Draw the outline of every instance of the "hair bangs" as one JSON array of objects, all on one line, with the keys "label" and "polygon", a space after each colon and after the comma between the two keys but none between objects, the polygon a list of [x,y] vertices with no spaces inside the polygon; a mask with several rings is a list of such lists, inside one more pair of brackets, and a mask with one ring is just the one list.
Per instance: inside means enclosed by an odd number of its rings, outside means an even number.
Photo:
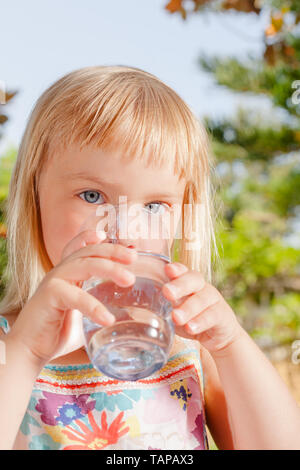
[{"label": "hair bangs", "polygon": [[71,143],[78,143],[81,149],[90,144],[107,151],[118,149],[125,159],[142,159],[146,165],[153,166],[173,165],[174,173],[181,178],[191,179],[194,171],[194,160],[200,152],[192,137],[195,133],[195,122],[185,104],[177,94],[155,77],[142,75],[136,71],[124,71],[117,74],[109,74],[106,79],[98,80],[92,87],[85,83],[85,88],[74,91],[73,99],[69,89],[66,99],[61,101],[61,111],[56,108],[56,112],[64,117],[60,124],[60,129],[53,128],[53,135],[60,136],[59,140],[62,145],[67,145]]}]

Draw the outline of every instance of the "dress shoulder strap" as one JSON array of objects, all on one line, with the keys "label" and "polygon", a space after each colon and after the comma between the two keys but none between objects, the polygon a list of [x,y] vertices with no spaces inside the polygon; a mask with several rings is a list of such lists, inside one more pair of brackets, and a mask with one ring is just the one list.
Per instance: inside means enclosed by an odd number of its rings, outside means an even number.
[{"label": "dress shoulder strap", "polygon": [[4,316],[0,315],[0,328],[4,333],[5,334],[9,333],[10,329],[10,328],[9,324],[7,320]]}]

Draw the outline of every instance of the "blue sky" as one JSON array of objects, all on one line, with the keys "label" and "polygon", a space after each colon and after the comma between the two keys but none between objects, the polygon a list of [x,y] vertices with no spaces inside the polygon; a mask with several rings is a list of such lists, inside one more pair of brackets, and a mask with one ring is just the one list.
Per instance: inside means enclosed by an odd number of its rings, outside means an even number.
[{"label": "blue sky", "polygon": [[37,98],[52,83],[67,72],[84,66],[100,64],[121,64],[139,67],[156,75],[177,91],[198,116],[208,115],[215,116],[232,112],[237,104],[243,102],[253,106],[257,100],[252,96],[246,99],[215,86],[212,78],[200,70],[197,61],[200,53],[225,56],[234,55],[243,59],[249,51],[255,55],[261,55],[262,45],[261,36],[267,18],[260,18],[253,14],[238,14],[234,12],[225,16],[210,14],[194,15],[184,22],[180,16],[170,14],[163,9],[168,0],[85,0],[42,0],[5,0],[0,9],[2,46],[5,39],[5,48],[1,54],[0,81],[4,82],[7,89],[16,89],[20,92],[10,104],[5,105],[5,111],[11,117],[5,128],[5,138],[1,141],[0,152],[11,144],[18,145],[25,127],[28,116]]}]

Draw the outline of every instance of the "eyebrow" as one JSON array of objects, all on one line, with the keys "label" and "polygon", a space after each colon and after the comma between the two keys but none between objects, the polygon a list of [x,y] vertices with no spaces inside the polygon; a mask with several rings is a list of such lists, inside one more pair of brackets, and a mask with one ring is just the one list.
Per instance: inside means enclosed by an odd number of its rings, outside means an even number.
[{"label": "eyebrow", "polygon": [[73,180],[82,179],[93,182],[99,185],[111,186],[112,187],[117,187],[118,185],[117,183],[113,183],[108,181],[106,181],[95,176],[87,174],[83,172],[77,172],[75,173],[69,173],[66,178],[66,176],[65,175],[60,178],[62,179],[66,179]]},{"label": "eyebrow", "polygon": [[[69,173],[67,177],[62,175],[61,179],[66,181],[66,177],[69,180],[73,180],[84,179],[84,180],[96,183],[97,185],[110,187],[115,188],[119,186],[119,184],[106,181],[95,176],[82,172],[77,172],[73,173]],[[180,196],[175,194],[171,192],[165,192],[163,193],[152,193],[148,195],[146,195],[143,197],[156,199],[161,198],[180,199]]]}]

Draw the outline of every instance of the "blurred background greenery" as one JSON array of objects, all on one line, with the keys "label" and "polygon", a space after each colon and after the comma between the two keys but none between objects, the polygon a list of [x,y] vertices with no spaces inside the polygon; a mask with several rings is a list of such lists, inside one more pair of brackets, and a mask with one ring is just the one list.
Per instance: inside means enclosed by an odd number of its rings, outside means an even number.
[{"label": "blurred background greenery", "polygon": [[205,117],[205,123],[213,139],[213,147],[217,162],[217,199],[220,210],[217,233],[217,238],[221,259],[221,266],[216,266],[215,282],[234,309],[246,329],[265,350],[280,346],[289,345],[300,336],[300,130],[300,1],[260,0],[194,0],[189,2],[173,0],[165,6],[173,14],[180,14],[187,22],[191,15],[200,14],[207,10],[211,10],[220,15],[226,15],[228,10],[234,9],[244,14],[258,15],[269,14],[269,22],[261,39],[264,44],[263,56],[259,59],[248,55],[243,62],[233,57],[212,57],[202,55],[199,59],[200,68],[213,76],[216,84],[237,93],[266,96],[272,105],[274,112],[266,114],[259,106],[255,109],[239,108],[231,120]]},{"label": "blurred background greenery", "polygon": [[[199,59],[199,66],[213,77],[218,86],[225,87],[235,93],[266,97],[270,101],[272,112],[267,113],[260,107],[248,109],[240,106],[232,119],[214,119],[209,116],[205,117],[205,122],[212,135],[214,152],[217,160],[217,199],[220,209],[217,233],[217,240],[222,262],[215,270],[215,283],[239,317],[243,326],[270,358],[300,404],[300,377],[299,366],[291,361],[293,341],[300,338],[300,83],[300,0],[197,0],[189,1],[171,0],[166,7],[173,14],[179,14],[187,22],[190,16],[212,10],[219,15],[226,15],[226,11],[234,9],[242,14],[268,15],[269,21],[261,40],[264,46],[262,56],[258,59],[248,55],[243,62],[233,57],[214,57],[202,55]],[[215,448],[214,442],[210,439],[211,446]]]},{"label": "blurred background greenery", "polygon": [[[17,152],[17,148],[9,148],[4,155],[0,155],[0,299],[2,298],[5,286],[4,271],[7,262],[6,241],[5,209],[5,203],[9,185],[12,170],[15,160]],[[0,140],[3,135],[3,128],[8,119],[4,108],[16,94],[15,90],[14,92],[5,92],[3,98],[0,102],[4,102],[6,105],[0,105]]]},{"label": "blurred background greenery", "polygon": [[[216,15],[226,16],[229,10],[234,10],[243,15],[268,15],[268,24],[262,36],[263,52],[260,58],[249,55],[242,61],[232,57],[213,57],[206,55],[199,56],[199,69],[211,75],[217,86],[226,88],[234,94],[243,94],[255,97],[263,96],[270,102],[273,112],[266,112],[263,107],[247,109],[241,105],[232,119],[205,117],[205,123],[213,141],[213,148],[216,158],[216,200],[219,211],[216,236],[222,263],[215,266],[214,283],[234,309],[244,327],[277,366],[300,404],[300,388],[299,367],[291,362],[291,346],[294,340],[300,339],[300,111],[300,1],[295,0],[172,0],[164,4],[164,9],[172,15],[180,15],[184,21],[208,11],[214,11]],[[0,158],[0,299],[3,294],[5,283],[3,272],[7,260],[6,251],[6,229],[4,217],[5,199],[7,194],[11,171],[16,157],[17,148],[9,148]],[[6,115],[4,108],[14,96],[16,92],[9,92],[5,104],[0,107],[0,137],[5,131]]]}]

